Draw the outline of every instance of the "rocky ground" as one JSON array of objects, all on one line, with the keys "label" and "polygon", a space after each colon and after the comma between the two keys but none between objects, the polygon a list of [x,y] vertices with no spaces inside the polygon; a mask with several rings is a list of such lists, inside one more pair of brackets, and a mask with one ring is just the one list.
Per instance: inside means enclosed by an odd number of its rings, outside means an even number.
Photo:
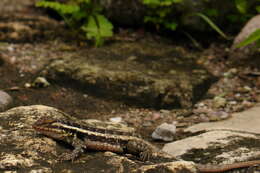
[{"label": "rocky ground", "polygon": [[[145,138],[161,148],[166,142],[152,141],[151,134],[161,124],[168,123],[166,130],[171,132],[163,133],[164,128],[158,132],[157,137],[166,141],[184,139],[163,146],[163,150],[183,159],[203,163],[221,163],[240,161],[259,158],[259,106],[244,113],[233,113],[249,109],[260,101],[260,92],[259,55],[237,60],[230,56],[230,49],[231,43],[215,42],[201,50],[196,49],[189,41],[179,43],[161,37],[154,34],[123,30],[119,32],[101,48],[94,48],[84,40],[73,40],[73,36],[62,23],[49,18],[40,10],[33,8],[33,1],[1,1],[0,14],[0,89],[0,110],[5,111],[9,108],[14,107],[39,104],[54,107],[78,118],[120,122],[135,128]],[[10,170],[35,168],[33,162],[37,160],[29,150],[24,150],[27,146],[18,145],[19,141],[15,142],[14,148],[10,149],[10,141],[1,140],[1,151],[0,160],[4,162],[0,166],[0,170]],[[20,136],[24,129],[29,131],[28,135],[22,140],[27,140],[29,136],[33,137],[30,126],[41,114],[30,117],[30,115],[22,117],[31,120],[20,124],[13,119],[11,114],[3,112],[0,117],[9,124],[15,123],[17,127],[11,127],[1,124],[0,129],[2,135],[1,139],[7,139],[7,134],[17,128],[18,132],[12,136],[12,140]],[[134,165],[131,170],[141,166],[120,156],[120,163],[112,169],[116,170],[126,163]],[[48,166],[43,169],[50,172],[68,168],[64,164],[57,164],[54,170]],[[86,167],[92,169],[95,173],[94,158]],[[207,145],[203,144],[199,145],[197,139],[205,138]],[[19,151],[25,151],[16,155],[10,155],[11,151]],[[124,167],[122,172],[127,172],[128,168]],[[192,145],[186,146],[195,142],[197,148]],[[193,126],[192,125],[202,122],[208,122]],[[199,134],[203,131],[210,131],[204,134]],[[109,165],[105,165],[99,169],[104,169]],[[229,140],[222,142],[217,142],[224,139]],[[222,122],[212,122],[226,119]],[[44,138],[53,145],[52,141]],[[227,158],[221,155],[228,154]],[[218,152],[211,148],[217,148]],[[74,165],[76,171],[78,165]],[[42,146],[38,141],[37,145]]]}]

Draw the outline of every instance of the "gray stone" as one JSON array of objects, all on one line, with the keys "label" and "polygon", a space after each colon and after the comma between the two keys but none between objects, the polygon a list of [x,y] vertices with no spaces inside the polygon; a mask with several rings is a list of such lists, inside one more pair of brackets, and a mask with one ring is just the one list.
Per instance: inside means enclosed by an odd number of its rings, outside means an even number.
[{"label": "gray stone", "polygon": [[260,153],[260,139],[259,135],[249,133],[239,132],[220,130],[215,131],[211,131],[201,134],[197,136],[190,137],[174,142],[166,144],[163,148],[163,151],[175,156],[181,158],[185,160],[187,156],[187,158],[191,158],[196,161],[211,162],[209,163],[216,162],[224,164],[247,160],[251,158],[257,158]]},{"label": "gray stone", "polygon": [[13,101],[11,96],[7,93],[3,91],[0,90],[0,112],[1,112],[8,109],[8,107],[9,109]]},{"label": "gray stone", "polygon": [[[134,171],[136,173],[145,173],[156,172],[160,173],[163,169],[164,171],[162,172],[173,173],[199,173],[199,172],[196,166],[193,162],[183,161],[175,161],[177,162],[160,163],[162,164],[146,165],[141,167]],[[156,169],[161,168],[158,170]]]},{"label": "gray stone", "polygon": [[171,141],[173,141],[176,133],[176,126],[173,124],[164,123],[162,124],[155,129],[155,130],[152,134],[152,138],[156,140]]},{"label": "gray stone", "polygon": [[167,152],[170,154],[183,159],[192,158],[192,160],[200,162],[201,161],[210,163],[214,162],[221,163],[231,163],[241,161],[250,160],[250,158],[258,158],[260,154],[260,136],[259,138],[260,130],[260,119],[259,117],[260,107],[259,103],[257,106],[246,111],[238,113],[234,113],[231,118],[223,121],[202,123],[190,127],[184,130],[190,134],[201,134],[167,144],[163,147],[163,151]]},{"label": "gray stone", "polygon": [[232,117],[226,120],[222,121],[206,123],[203,123],[197,124],[186,129],[185,131],[195,133],[200,131],[217,130],[223,129],[227,130],[231,130],[242,131],[246,132],[259,134],[260,132],[260,120],[259,116],[260,114],[260,104],[259,104],[254,107],[243,112],[235,113],[232,116]]}]

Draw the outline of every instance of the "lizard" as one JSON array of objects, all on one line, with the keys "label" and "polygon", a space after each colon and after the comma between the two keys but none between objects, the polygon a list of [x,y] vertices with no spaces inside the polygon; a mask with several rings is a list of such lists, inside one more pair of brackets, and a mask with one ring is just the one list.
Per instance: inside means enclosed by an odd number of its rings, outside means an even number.
[{"label": "lizard", "polygon": [[[75,148],[71,154],[67,154],[63,156],[63,160],[75,160],[82,153],[86,150],[107,151],[123,154],[131,154],[139,157],[140,161],[147,161],[151,159],[156,159],[161,158],[173,161],[177,160],[176,158],[169,154],[160,150],[156,147],[147,141],[129,132],[118,131],[109,129],[102,127],[95,127],[87,125],[78,121],[72,120],[63,120],[57,119],[50,117],[43,117],[37,121],[33,124],[33,128],[38,132],[51,138],[65,142],[73,146]],[[229,171],[234,169],[250,167],[260,165],[260,160],[256,160],[252,161],[248,161],[224,165],[209,165],[209,166],[197,164],[196,166],[200,173],[219,173]]]}]

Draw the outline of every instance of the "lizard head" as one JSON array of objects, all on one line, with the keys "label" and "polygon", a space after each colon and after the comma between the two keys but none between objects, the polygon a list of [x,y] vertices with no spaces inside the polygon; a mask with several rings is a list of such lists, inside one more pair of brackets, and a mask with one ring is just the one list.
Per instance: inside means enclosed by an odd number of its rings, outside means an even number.
[{"label": "lizard head", "polygon": [[32,127],[38,132],[49,137],[51,137],[55,139],[61,140],[66,137],[70,135],[70,133],[66,132],[62,127],[62,122],[58,120],[51,117],[44,117],[42,118],[41,118],[34,123]]}]

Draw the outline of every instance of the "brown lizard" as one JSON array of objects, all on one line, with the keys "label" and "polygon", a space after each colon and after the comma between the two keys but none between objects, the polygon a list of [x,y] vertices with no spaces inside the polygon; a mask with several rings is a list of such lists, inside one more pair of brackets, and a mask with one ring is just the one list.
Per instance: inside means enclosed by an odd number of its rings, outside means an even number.
[{"label": "brown lizard", "polygon": [[[45,135],[54,139],[63,141],[73,146],[74,150],[72,154],[66,155],[65,160],[74,160],[86,149],[101,151],[109,151],[117,153],[123,153],[130,154],[138,156],[142,161],[146,161],[152,159],[156,159],[160,158],[167,159],[172,161],[177,159],[168,154],[161,151],[154,146],[148,142],[132,134],[125,132],[119,131],[98,127],[94,127],[86,125],[82,123],[76,122],[73,120],[60,120],[49,117],[44,117],[34,123],[33,128],[40,133]],[[219,173],[235,169],[255,166],[256,165],[260,165],[260,160],[256,160],[254,161],[250,161],[231,164],[214,166],[197,165],[198,170],[202,173]]]}]

